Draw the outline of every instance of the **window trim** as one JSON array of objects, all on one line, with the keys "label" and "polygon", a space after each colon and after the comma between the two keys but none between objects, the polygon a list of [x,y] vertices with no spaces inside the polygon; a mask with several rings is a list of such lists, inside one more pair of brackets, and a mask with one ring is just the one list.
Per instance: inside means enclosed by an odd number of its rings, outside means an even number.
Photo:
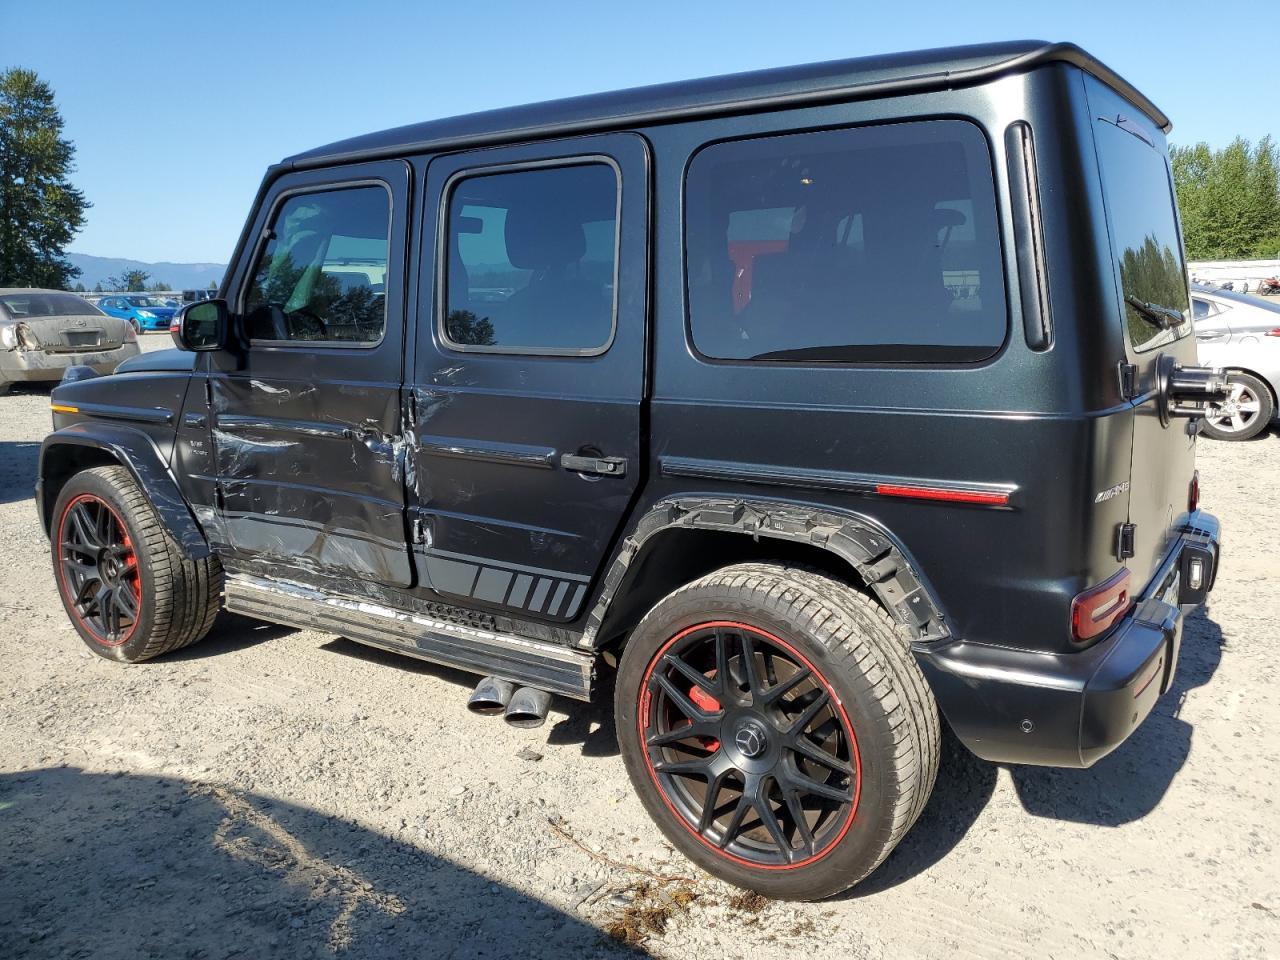
[{"label": "window trim", "polygon": [[[435,332],[440,347],[459,353],[490,354],[516,356],[586,358],[602,356],[610,350],[617,337],[619,306],[619,284],[621,273],[622,205],[623,178],[621,166],[613,157],[600,153],[592,153],[468,167],[454,171],[446,180],[442,188],[437,220],[435,286]],[[615,217],[612,300],[609,335],[604,344],[594,348],[561,348],[513,347],[458,344],[449,338],[446,326],[448,302],[448,264],[449,214],[454,192],[458,183],[468,178],[529,170],[593,165],[598,163],[611,167],[615,178]]]},{"label": "window trim", "polygon": [[[973,369],[994,363],[1009,348],[1014,315],[1010,282],[1011,268],[1004,220],[1006,200],[997,171],[995,145],[989,130],[979,118],[961,113],[932,113],[827,125],[777,128],[748,135],[729,135],[702,142],[690,151],[681,174],[681,272],[686,347],[698,361],[704,364],[764,367],[796,367],[812,369],[890,369],[906,367],[928,369]],[[694,161],[709,149],[720,145],[799,135],[852,131],[940,121],[960,122],[976,130],[984,145],[990,182],[1001,283],[1004,314],[1004,337],[982,358],[964,360],[932,359],[883,359],[849,360],[721,358],[704,353],[697,345],[693,331],[692,301],[689,285],[689,177]],[[918,345],[925,349],[947,345]]]},{"label": "window trim", "polygon": [[[395,220],[395,202],[394,185],[378,176],[355,180],[330,182],[282,189],[273,199],[266,218],[253,247],[237,296],[235,312],[242,335],[247,333],[244,328],[245,305],[256,267],[270,240],[277,214],[284,203],[295,196],[374,186],[382,187],[388,199],[387,276],[392,277],[392,258]],[[380,337],[376,341],[284,340],[244,337],[250,348],[257,346],[276,349],[323,350],[374,350],[385,341],[390,318],[384,290],[384,321]]]}]

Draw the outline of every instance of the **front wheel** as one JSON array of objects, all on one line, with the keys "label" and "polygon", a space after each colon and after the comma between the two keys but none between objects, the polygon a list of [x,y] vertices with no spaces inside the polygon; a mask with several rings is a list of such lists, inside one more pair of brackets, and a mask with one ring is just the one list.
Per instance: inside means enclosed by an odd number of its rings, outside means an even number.
[{"label": "front wheel", "polygon": [[95,654],[118,661],[139,662],[190,645],[206,635],[219,609],[223,575],[217,558],[188,560],[164,529],[152,506],[124,467],[108,466],[84,471],[73,476],[61,490],[52,516],[51,550],[58,593],[77,633]]},{"label": "front wheel", "polygon": [[1259,434],[1267,427],[1275,412],[1272,396],[1267,384],[1250,374],[1233,373],[1228,375],[1229,394],[1225,401],[1208,405],[1203,421],[1203,431],[1205,435],[1218,440],[1247,440]]},{"label": "front wheel", "polygon": [[940,747],[937,707],[905,639],[873,599],[830,577],[803,569],[771,564],[741,564],[720,570],[673,592],[650,610],[629,639],[619,667],[615,711],[618,736],[628,773],[646,809],[672,843],[697,864],[725,881],[780,899],[819,899],[853,886],[878,866],[919,816],[933,786]]}]

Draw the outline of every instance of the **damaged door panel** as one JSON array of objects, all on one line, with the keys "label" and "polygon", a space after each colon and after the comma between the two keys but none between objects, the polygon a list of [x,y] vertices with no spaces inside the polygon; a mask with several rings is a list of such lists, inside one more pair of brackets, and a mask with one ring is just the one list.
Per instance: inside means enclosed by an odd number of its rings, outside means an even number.
[{"label": "damaged door panel", "polygon": [[409,167],[400,161],[359,165],[342,170],[283,176],[273,187],[254,232],[259,239],[241,276],[234,305],[239,324],[235,349],[212,355],[208,389],[208,426],[213,454],[215,510],[223,538],[237,560],[270,565],[277,563],[396,586],[412,584],[405,529],[404,446],[400,439],[404,344],[404,273]]},{"label": "damaged door panel", "polygon": [[420,280],[413,418],[416,474],[409,498],[419,579],[443,595],[525,616],[567,622],[577,618],[633,500],[640,477],[641,405],[644,394],[647,251],[647,146],[639,135],[618,134],[437,157],[427,169],[426,222],[437,224],[436,271],[424,269]]}]

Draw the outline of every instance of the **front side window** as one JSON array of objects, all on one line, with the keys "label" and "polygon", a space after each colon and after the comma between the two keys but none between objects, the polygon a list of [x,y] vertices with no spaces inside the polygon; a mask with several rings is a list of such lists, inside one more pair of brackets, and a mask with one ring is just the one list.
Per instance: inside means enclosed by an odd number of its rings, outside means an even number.
[{"label": "front side window", "polygon": [[1164,154],[1141,137],[1102,118],[1095,123],[1099,159],[1114,253],[1125,303],[1124,309],[1130,341],[1136,351],[1142,352],[1164,345],[1188,333],[1191,325],[1154,322],[1137,304],[1149,304],[1161,311],[1188,312],[1188,287],[1175,216],[1174,197]]},{"label": "front side window", "polygon": [[448,199],[443,336],[448,344],[460,350],[566,355],[602,353],[613,338],[617,244],[618,179],[614,167],[599,161],[566,166],[533,168],[465,177],[454,184]]},{"label": "front side window", "polygon": [[244,306],[245,328],[252,340],[376,344],[382,337],[386,321],[385,296],[388,261],[390,218],[389,194],[383,186],[365,186],[290,195],[277,209],[269,235],[254,267]]},{"label": "front side window", "polygon": [[694,158],[687,178],[686,245],[691,336],[699,352],[714,359],[870,362],[960,362],[986,359],[1003,345],[1007,327],[1005,288],[990,156],[982,131],[966,121],[937,120],[723,142],[703,149]]}]

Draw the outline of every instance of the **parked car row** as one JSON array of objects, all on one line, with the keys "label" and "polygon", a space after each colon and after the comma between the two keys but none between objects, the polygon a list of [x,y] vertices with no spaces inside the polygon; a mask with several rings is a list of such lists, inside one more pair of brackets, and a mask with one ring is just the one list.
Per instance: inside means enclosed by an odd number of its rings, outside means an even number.
[{"label": "parked car row", "polygon": [[174,302],[142,294],[123,294],[103,298],[98,304],[99,309],[108,315],[127,320],[133,327],[136,332],[155,331],[167,331],[178,308]]}]

